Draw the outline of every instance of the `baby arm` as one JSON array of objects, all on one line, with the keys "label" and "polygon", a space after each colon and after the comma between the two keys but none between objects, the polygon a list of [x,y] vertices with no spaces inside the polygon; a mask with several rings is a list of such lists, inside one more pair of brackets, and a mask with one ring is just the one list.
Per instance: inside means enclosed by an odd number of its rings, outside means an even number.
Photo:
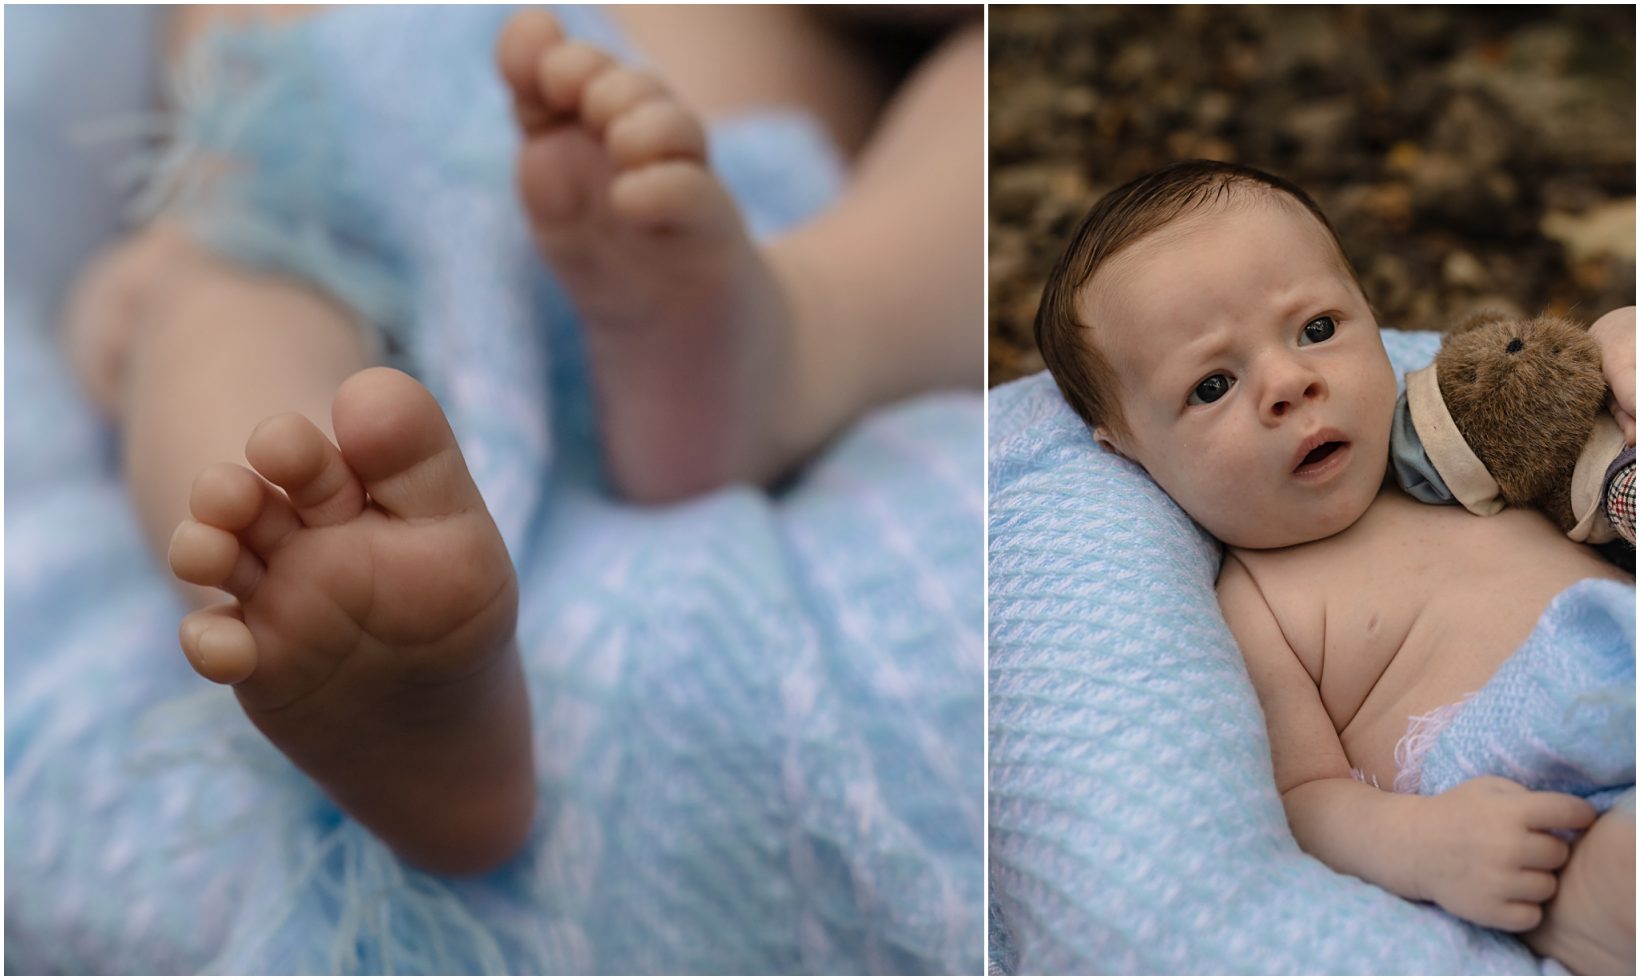
[{"label": "baby arm", "polygon": [[1431,901],[1460,917],[1491,927],[1519,931],[1536,927],[1542,916],[1541,904],[1555,893],[1554,871],[1568,859],[1568,846],[1545,831],[1554,828],[1584,828],[1592,822],[1595,813],[1583,800],[1559,794],[1530,792],[1506,779],[1490,777],[1471,780],[1435,798],[1386,792],[1351,778],[1349,763],[1314,678],[1288,644],[1254,580],[1240,561],[1228,556],[1218,586],[1221,607],[1240,647],[1266,718],[1276,782],[1291,829],[1301,848],[1338,872],[1358,877],[1414,901]]},{"label": "baby arm", "polygon": [[1630,445],[1635,442],[1635,350],[1636,308],[1629,306],[1612,311],[1599,318],[1590,328],[1590,335],[1600,346],[1605,377],[1612,394],[1609,405],[1612,414],[1622,429]]}]

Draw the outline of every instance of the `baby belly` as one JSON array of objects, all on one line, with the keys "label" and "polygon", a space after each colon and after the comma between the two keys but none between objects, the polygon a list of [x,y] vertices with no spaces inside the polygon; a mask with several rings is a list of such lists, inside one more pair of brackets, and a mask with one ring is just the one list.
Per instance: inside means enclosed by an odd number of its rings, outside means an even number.
[{"label": "baby belly", "polygon": [[[1359,708],[1339,735],[1350,765],[1367,781],[1386,789],[1394,788],[1397,775],[1423,748],[1421,741],[1435,734],[1468,697],[1481,689],[1528,638],[1553,598],[1587,575],[1535,577],[1529,582],[1515,582],[1510,589],[1454,589],[1453,594],[1427,602]],[[1595,577],[1623,578],[1604,565]],[[1500,601],[1498,595],[1512,596],[1509,601]]]},{"label": "baby belly", "polygon": [[1437,735],[1446,722],[1461,709],[1466,699],[1486,683],[1484,677],[1473,684],[1458,685],[1441,694],[1406,698],[1389,706],[1367,724],[1353,725],[1340,737],[1354,776],[1385,790],[1397,789],[1397,780],[1404,768],[1413,765],[1426,748],[1428,739]]},{"label": "baby belly", "polygon": [[1459,508],[1427,506],[1387,493],[1353,532],[1342,535],[1328,548],[1316,548],[1281,569],[1285,585],[1295,593],[1325,582],[1319,623],[1321,692],[1350,765],[1388,790],[1397,774],[1396,751],[1412,720],[1457,703],[1482,687],[1528,638],[1552,600],[1575,583],[1590,578],[1633,580],[1533,512],[1508,510],[1489,518],[1472,517]]},{"label": "baby belly", "polygon": [[1489,666],[1463,672],[1445,671],[1445,676],[1379,696],[1377,692],[1339,736],[1350,765],[1359,778],[1382,789],[1393,789],[1405,760],[1419,752],[1418,735],[1435,731],[1446,717],[1458,710],[1466,698],[1481,688],[1512,651],[1511,646]]}]

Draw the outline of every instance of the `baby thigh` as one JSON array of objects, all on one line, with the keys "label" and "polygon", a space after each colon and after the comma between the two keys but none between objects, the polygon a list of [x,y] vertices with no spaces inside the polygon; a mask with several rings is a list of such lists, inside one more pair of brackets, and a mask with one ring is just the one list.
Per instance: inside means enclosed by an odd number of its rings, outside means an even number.
[{"label": "baby thigh", "polygon": [[1559,874],[1557,893],[1545,906],[1543,923],[1523,937],[1536,954],[1555,958],[1574,973],[1585,975],[1635,975],[1635,813],[1632,797],[1602,815],[1574,846],[1569,861]]}]

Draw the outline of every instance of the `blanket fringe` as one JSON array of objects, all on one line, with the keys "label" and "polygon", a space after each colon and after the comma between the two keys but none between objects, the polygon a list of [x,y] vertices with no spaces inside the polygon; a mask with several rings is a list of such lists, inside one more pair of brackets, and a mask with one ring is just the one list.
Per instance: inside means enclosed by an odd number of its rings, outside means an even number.
[{"label": "blanket fringe", "polygon": [[[307,792],[275,794],[279,802],[199,829],[201,846],[275,826],[279,853],[264,855],[257,874],[270,889],[256,898],[257,913],[240,917],[240,925],[205,974],[254,972],[271,963],[294,972],[332,974],[498,975],[515,971],[520,964],[510,963],[500,940],[441,879],[407,866],[363,827],[323,800],[316,787]],[[138,719],[136,769],[155,772],[193,764],[215,771],[243,767],[305,781],[248,723],[228,690],[212,686],[158,703]],[[329,941],[318,959],[302,943],[315,930],[314,915],[325,921]]]},{"label": "blanket fringe", "polygon": [[206,246],[243,263],[314,284],[371,326],[390,330],[403,322],[409,309],[407,273],[370,202],[369,191],[343,153],[336,135],[336,93],[326,90],[319,57],[302,25],[257,25],[212,29],[165,79],[172,113],[108,120],[102,138],[121,132],[147,134],[151,142],[129,160],[118,179],[139,187],[127,209],[127,217],[138,223],[163,215],[182,221]]},{"label": "blanket fringe", "polygon": [[1394,793],[1417,794],[1421,783],[1424,759],[1443,733],[1467,705],[1476,692],[1470,692],[1457,702],[1440,707],[1426,714],[1410,717],[1406,732],[1397,743],[1394,752],[1396,774],[1392,786]]}]

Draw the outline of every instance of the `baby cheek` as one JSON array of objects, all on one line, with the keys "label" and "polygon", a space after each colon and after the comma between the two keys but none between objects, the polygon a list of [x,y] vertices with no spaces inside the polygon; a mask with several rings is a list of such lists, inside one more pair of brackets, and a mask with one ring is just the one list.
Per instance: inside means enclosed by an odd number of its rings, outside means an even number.
[{"label": "baby cheek", "polygon": [[1374,448],[1381,445],[1387,448],[1398,392],[1393,376],[1384,380],[1376,377],[1360,388],[1350,407],[1353,424],[1360,440]]},{"label": "baby cheek", "polygon": [[1187,476],[1200,481],[1207,481],[1209,486],[1223,487],[1239,473],[1246,470],[1252,461],[1239,459],[1234,444],[1227,444],[1224,440],[1207,438],[1198,435],[1180,440],[1177,456]]},{"label": "baby cheek", "polygon": [[1399,394],[1399,387],[1394,369],[1386,363],[1375,367],[1363,382],[1364,400],[1368,402],[1367,410],[1373,412],[1376,420],[1380,416],[1386,434],[1390,426],[1390,417]]},{"label": "baby cheek", "polygon": [[1215,514],[1240,510],[1244,506],[1245,476],[1250,468],[1245,461],[1239,465],[1233,454],[1225,452],[1222,447],[1206,441],[1190,441],[1181,444],[1173,466],[1173,480],[1178,486],[1175,497],[1193,517],[1207,524]]}]

